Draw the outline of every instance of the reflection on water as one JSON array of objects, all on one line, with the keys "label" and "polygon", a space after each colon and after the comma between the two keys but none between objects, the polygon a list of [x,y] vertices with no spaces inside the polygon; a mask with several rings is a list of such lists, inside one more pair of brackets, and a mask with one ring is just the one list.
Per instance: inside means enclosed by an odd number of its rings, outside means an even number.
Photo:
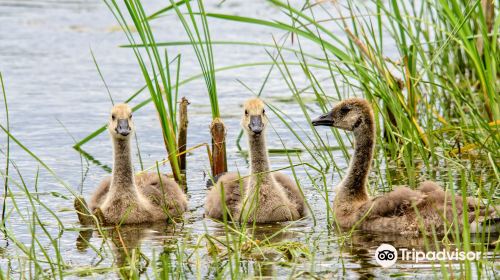
[{"label": "reflection on water", "polygon": [[[399,259],[394,267],[383,269],[376,263],[374,257],[376,248],[384,243],[390,244],[399,250],[404,248],[424,252],[446,250],[451,252],[455,250],[452,239],[446,242],[449,246],[435,242],[432,238],[416,237],[355,231],[348,236],[343,233],[326,231],[314,232],[307,220],[293,224],[289,223],[262,225],[247,228],[232,224],[226,225],[214,221],[207,230],[208,235],[193,235],[189,228],[178,224],[129,225],[116,228],[108,228],[100,232],[94,229],[84,229],[79,232],[76,242],[76,248],[81,252],[91,252],[95,245],[101,252],[104,242],[111,248],[113,264],[118,269],[114,271],[123,277],[139,275],[151,270],[168,271],[168,275],[186,275],[190,277],[202,273],[204,278],[224,278],[231,274],[259,277],[276,277],[290,274],[284,270],[291,269],[295,277],[329,278],[334,277],[355,277],[361,279],[370,279],[382,275],[400,276],[405,275],[419,275],[423,277],[432,277],[437,269],[441,269],[439,262],[423,261],[417,264],[413,261],[406,261]],[[459,262],[450,262],[446,267],[451,276],[462,269]],[[493,253],[488,253],[488,245],[483,245],[472,249],[486,252],[485,259],[491,259],[495,257]],[[156,249],[155,262],[147,253],[152,240]],[[91,264],[98,266],[104,259],[97,256]],[[497,240],[499,235],[494,235],[489,240]],[[92,238],[99,242],[92,242]]]},{"label": "reflection on water", "polygon": [[[111,247],[112,254],[114,259],[113,264],[119,268],[119,273],[124,277],[129,278],[132,274],[137,273],[140,275],[147,271],[151,264],[151,260],[143,253],[143,240],[155,238],[160,238],[163,251],[160,255],[160,259],[165,258],[164,254],[168,253],[170,247],[176,243],[176,236],[182,231],[182,227],[178,224],[154,223],[156,224],[124,225],[117,227],[105,228],[101,230],[95,229],[81,229],[76,240],[76,247],[79,252],[85,252],[93,249],[91,239],[94,238],[101,240]],[[93,265],[97,265],[102,261],[98,257]]]}]

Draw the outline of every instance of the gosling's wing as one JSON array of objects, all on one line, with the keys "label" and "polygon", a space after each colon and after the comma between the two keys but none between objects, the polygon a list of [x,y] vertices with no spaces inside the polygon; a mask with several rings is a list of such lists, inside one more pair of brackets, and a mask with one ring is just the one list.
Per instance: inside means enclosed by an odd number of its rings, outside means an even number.
[{"label": "gosling's wing", "polygon": [[297,210],[300,215],[303,216],[307,215],[307,208],[305,203],[305,199],[303,196],[294,180],[293,180],[288,176],[280,172],[274,172],[272,174],[277,182],[284,188],[291,202],[292,202],[297,206]]},{"label": "gosling's wing", "polygon": [[89,207],[92,212],[98,207],[102,204],[108,194],[111,183],[111,176],[106,176],[100,183],[92,195],[89,201]]},{"label": "gosling's wing", "polygon": [[479,232],[483,230],[490,232],[499,232],[500,228],[499,207],[487,207],[478,200],[474,198],[470,197],[453,196],[450,192],[445,191],[435,183],[430,181],[426,181],[421,184],[417,190],[413,190],[406,187],[399,187],[388,193],[366,202],[360,209],[357,219],[359,220],[363,218],[365,222],[361,226],[366,229],[374,229],[378,231],[390,231],[402,233],[418,233],[423,225],[425,232],[432,232],[433,228],[439,234],[444,233],[450,225],[451,225],[457,220],[459,224],[459,228],[463,228],[463,215],[467,215],[470,225],[471,232]]},{"label": "gosling's wing", "polygon": [[187,210],[187,198],[179,185],[172,179],[163,174],[159,175],[156,173],[142,173],[135,176],[136,185],[143,195],[149,199],[154,204],[168,210],[170,215],[178,216]]},{"label": "gosling's wing", "polygon": [[[434,182],[430,181],[425,181],[415,190],[411,189],[405,186],[398,186],[394,188],[394,190],[383,195],[374,198],[363,207],[367,208],[371,208],[370,215],[375,215],[383,217],[410,215],[414,213],[416,208],[420,213],[419,214],[424,217],[430,212],[435,213],[437,211],[444,214],[452,212],[445,209],[451,209],[452,202],[450,194],[446,192],[438,185]],[[459,215],[463,213],[462,205],[462,198],[456,195],[455,199],[456,209]],[[469,207],[473,208],[472,200]]]},{"label": "gosling's wing", "polygon": [[455,218],[454,216],[456,212],[458,222],[462,225],[463,219],[463,215],[467,215],[470,226],[471,233],[476,233],[484,231],[489,232],[500,232],[500,206],[488,206],[483,204],[479,199],[472,197],[464,197],[457,195],[453,196],[451,192],[442,190],[436,183],[430,181],[425,181],[417,188],[428,196],[426,206],[424,209],[429,209],[438,213],[447,220],[447,224],[451,224]]},{"label": "gosling's wing", "polygon": [[[233,216],[235,213],[241,198],[240,188],[242,189],[246,180],[241,178],[238,173],[225,173],[218,178],[216,185],[209,190],[206,197],[205,206],[205,214],[210,217],[217,219],[222,219],[224,211],[224,204]],[[222,192],[224,195],[224,201],[222,198]]]},{"label": "gosling's wing", "polygon": [[415,218],[414,207],[420,208],[425,202],[426,195],[419,191],[410,189],[402,186],[395,188],[390,192],[367,201],[361,205],[359,209],[351,219],[351,226],[355,225],[361,229],[366,230],[380,232],[387,232],[401,234],[417,234],[419,229],[419,225]]},{"label": "gosling's wing", "polygon": [[394,189],[394,190],[381,196],[377,197],[366,203],[363,207],[362,215],[367,215],[370,217],[387,217],[407,215],[409,211],[413,211],[413,206],[418,206],[424,202],[427,197],[427,195],[419,191],[411,189],[407,187],[401,186]]}]

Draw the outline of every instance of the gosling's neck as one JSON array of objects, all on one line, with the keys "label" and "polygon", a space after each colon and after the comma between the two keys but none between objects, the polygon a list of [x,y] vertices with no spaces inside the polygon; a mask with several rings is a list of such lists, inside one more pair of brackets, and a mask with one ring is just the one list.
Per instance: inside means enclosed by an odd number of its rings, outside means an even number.
[{"label": "gosling's neck", "polygon": [[369,198],[366,187],[369,173],[373,157],[375,138],[375,129],[373,120],[371,119],[365,123],[354,133],[355,137],[355,146],[354,153],[351,159],[347,176],[343,179],[343,187],[342,192],[349,197],[364,200]]},{"label": "gosling's neck", "polygon": [[248,136],[249,145],[249,149],[250,165],[251,174],[259,174],[253,179],[259,180],[262,182],[268,182],[273,179],[269,172],[270,168],[267,149],[265,135],[262,133],[257,135],[253,134]]},{"label": "gosling's neck", "polygon": [[131,191],[135,192],[134,177],[132,162],[130,143],[129,138],[123,139],[112,137],[113,147],[113,155],[114,159],[112,176],[111,191]]}]

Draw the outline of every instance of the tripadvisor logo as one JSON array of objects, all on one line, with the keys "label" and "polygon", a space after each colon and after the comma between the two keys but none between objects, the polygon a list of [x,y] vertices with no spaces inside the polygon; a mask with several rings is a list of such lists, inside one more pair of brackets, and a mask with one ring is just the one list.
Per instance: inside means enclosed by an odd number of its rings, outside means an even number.
[{"label": "tripadvisor logo", "polygon": [[397,260],[398,256],[396,248],[389,244],[381,244],[377,249],[375,253],[375,259],[377,263],[381,266],[385,268],[389,267],[395,264]]},{"label": "tripadvisor logo", "polygon": [[[403,261],[413,261],[416,263],[423,261],[462,261],[467,260],[472,261],[481,259],[481,252],[475,252],[471,251],[467,252],[455,250],[451,251],[442,250],[440,251],[427,251],[429,252],[418,251],[414,249],[400,248],[399,252]],[[393,246],[389,244],[382,244],[375,250],[375,261],[381,266],[385,268],[393,266],[398,259],[398,250]]]}]

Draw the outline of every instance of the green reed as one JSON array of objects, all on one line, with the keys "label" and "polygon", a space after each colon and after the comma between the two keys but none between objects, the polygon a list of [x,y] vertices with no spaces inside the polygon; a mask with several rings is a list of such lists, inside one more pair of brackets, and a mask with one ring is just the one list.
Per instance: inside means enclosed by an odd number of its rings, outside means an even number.
[{"label": "green reed", "polygon": [[[179,82],[179,74],[181,63],[180,54],[170,62],[167,49],[161,50],[155,39],[155,33],[148,21],[155,19],[156,13],[148,17],[145,12],[141,1],[135,0],[124,1],[126,9],[122,8],[115,0],[105,1],[130,43],[126,46],[133,50],[145,80],[146,85],[125,101],[130,102],[141,92],[147,88],[151,97],[133,108],[135,111],[151,101],[154,103],[161,123],[165,146],[167,150],[169,160],[174,177],[178,183],[181,179],[179,158],[177,155],[179,148],[176,141],[177,127],[176,117],[177,113],[176,107],[178,96],[179,86],[201,76],[205,81],[211,106],[213,119],[220,118],[218,103],[215,73],[219,70],[215,68],[210,32],[202,1],[197,2],[198,11],[194,11],[189,1],[182,1],[176,2],[172,1],[170,5],[159,12],[175,11],[185,30],[190,40],[201,68],[201,74]],[[105,131],[105,125],[75,144],[75,148],[79,149],[84,144]],[[136,39],[128,24],[124,10],[126,10],[133,23],[138,35],[139,39]],[[179,9],[181,5],[186,5],[188,17]],[[176,62],[176,72],[171,74],[172,70],[170,64]],[[195,16],[201,14],[201,22],[196,21]],[[99,68],[92,53],[99,74]]]},{"label": "green reed", "polygon": [[[302,8],[295,8],[282,1],[268,1],[290,16],[290,24],[253,18],[221,14],[205,13],[202,3],[198,3],[200,12],[196,14],[189,5],[187,14],[193,25],[191,30],[185,17],[179,13],[179,7],[184,1],[175,2],[149,17],[153,19],[171,10],[175,10],[186,28],[190,39],[188,42],[158,42],[156,46],[192,45],[202,66],[202,75],[205,79],[210,94],[214,92],[211,77],[218,69],[213,66],[212,44],[228,44],[256,46],[271,46],[276,44],[260,44],[250,42],[212,41],[207,37],[203,38],[200,34],[209,35],[207,22],[205,16],[246,23],[260,25],[296,34],[299,48],[282,48],[296,54],[298,61],[273,61],[275,65],[300,65],[311,84],[319,104],[330,104],[331,93],[326,94],[320,84],[326,81],[317,79],[311,69],[325,69],[330,75],[336,90],[337,99],[344,98],[338,83],[343,82],[352,94],[363,95],[374,103],[376,116],[380,124],[378,137],[390,153],[390,158],[401,158],[409,170],[414,170],[409,155],[418,154],[429,168],[429,156],[435,166],[439,160],[435,155],[444,152],[446,159],[462,154],[473,153],[498,155],[498,97],[493,93],[498,92],[498,51],[496,47],[496,32],[486,33],[483,51],[479,60],[474,50],[452,57],[443,54],[447,50],[457,50],[464,45],[471,49],[477,48],[470,41],[478,37],[473,30],[484,30],[486,23],[476,1],[466,5],[453,1],[449,3],[441,1],[427,2],[418,6],[392,1],[387,8],[379,0],[371,3],[377,7],[377,13],[360,16],[366,10],[349,2],[348,14],[339,19],[331,15],[331,19],[316,21],[314,9],[327,9],[323,6],[317,7],[306,2]],[[390,61],[384,54],[383,31],[388,32],[397,45],[401,55],[400,61]],[[449,60],[469,61],[472,77],[465,77],[461,66],[450,67]],[[325,23],[333,22],[346,32],[342,35],[349,37],[347,42],[329,30]],[[320,47],[322,53],[313,55],[311,50],[303,50],[301,40],[311,41]],[[458,77],[466,82],[477,75],[483,82],[473,87],[474,83],[461,85],[451,82]],[[226,68],[253,67],[262,63],[249,63],[238,65],[231,65]],[[444,151],[437,150],[435,142],[449,141]],[[411,143],[405,148],[400,138],[412,139]],[[195,16],[201,17],[203,29],[196,25]],[[147,44],[131,44],[125,47],[147,47]],[[292,78],[289,87],[292,92],[296,92]],[[384,26],[382,17],[389,19]],[[484,68],[478,67],[476,63],[483,63]],[[499,25],[498,17],[494,26]],[[296,94],[295,99],[303,99]],[[336,132],[336,140],[341,140]],[[432,33],[435,29],[442,32]]]},{"label": "green reed", "polygon": [[[292,35],[296,38],[296,48],[284,48],[277,44],[258,44],[264,46],[274,45],[279,54],[283,49],[296,54],[296,60],[287,61],[282,56],[270,57],[282,76],[295,100],[300,106],[307,120],[310,113],[304,106],[306,94],[297,85],[289,67],[299,65],[310,84],[304,89],[312,89],[317,103],[323,112],[330,108],[331,101],[345,98],[351,95],[363,96],[372,102],[377,120],[377,138],[379,145],[376,169],[382,175],[381,166],[397,165],[403,167],[406,173],[404,183],[416,186],[420,172],[415,160],[423,161],[428,176],[435,177],[432,168],[443,164],[465,172],[466,167],[460,163],[463,157],[477,157],[498,174],[498,161],[493,159],[500,156],[499,111],[500,105],[498,72],[500,65],[498,42],[498,32],[500,25],[500,17],[488,19],[479,1],[436,0],[413,3],[389,1],[388,5],[377,0],[368,3],[373,10],[357,2],[347,1],[347,10],[339,4],[317,5],[306,1],[301,8],[284,1],[268,0],[288,16],[289,22],[277,21],[225,14],[207,13],[209,17],[242,23],[259,25]],[[310,147],[318,144],[325,147],[325,142],[311,125],[309,135],[314,135],[315,140],[306,142],[297,136],[305,151],[312,155],[318,155]],[[389,40],[396,45],[399,56],[398,60],[388,59],[384,53],[386,44],[383,40]],[[319,166],[329,166],[335,160],[331,154],[320,153],[320,157],[312,157]],[[488,204],[493,204],[499,195],[480,188],[480,193],[487,197]],[[377,176],[381,186],[390,186],[393,179],[387,171],[385,176]],[[344,154],[348,159],[347,147],[337,131],[332,131]],[[292,133],[295,129],[292,120],[285,119],[283,114],[276,110],[278,116]],[[301,47],[304,41],[312,42],[320,49],[320,53]],[[326,81],[334,85],[336,93],[326,93],[322,85]],[[327,81],[318,79],[316,73],[321,70],[331,76]],[[254,43],[237,41],[234,45],[258,46]],[[185,42],[161,42],[164,46],[185,44]],[[474,185],[459,191],[464,195],[469,194]],[[332,24],[342,31],[342,35],[331,31]],[[474,174],[468,173],[464,180],[471,181]],[[317,19],[318,13],[327,14],[326,18]],[[340,88],[339,84],[346,85],[347,90]],[[227,41],[222,41],[218,44],[232,44]],[[334,17],[332,10],[338,12]]]},{"label": "green reed", "polygon": [[[71,226],[63,224],[53,205],[49,205],[44,201],[47,195],[54,196],[63,201],[70,200],[66,195],[55,191],[43,193],[38,193],[39,173],[35,173],[34,186],[28,185],[24,176],[15,162],[9,159],[8,164],[14,169],[16,177],[11,174],[7,174],[5,170],[0,170],[0,175],[4,180],[9,179],[9,183],[5,194],[9,201],[9,207],[5,215],[5,221],[14,220],[25,228],[25,234],[22,238],[18,237],[18,232],[14,230],[13,225],[6,223],[1,226],[3,237],[15,250],[13,255],[9,257],[9,262],[17,260],[20,267],[11,273],[19,274],[22,278],[32,278],[41,276],[45,278],[57,278],[61,279],[68,274],[67,270],[70,268],[61,249],[61,241],[64,231],[71,230]],[[72,195],[76,197],[78,194],[43,161],[25,146],[7,130],[4,126],[0,125],[6,136],[22,150],[28,154],[63,187]],[[87,246],[95,251],[97,255],[101,255],[102,248],[96,248],[92,246]],[[99,225],[96,230],[101,231]],[[20,206],[21,202],[25,205]],[[32,186],[35,192],[31,190]]]},{"label": "green reed", "polygon": [[[5,226],[6,203],[8,192],[8,187],[9,169],[10,163],[9,165],[10,155],[10,138],[8,135],[6,138],[6,149],[5,153],[6,159],[5,167],[4,188],[4,193],[2,207],[2,224],[4,228]],[[4,104],[5,106],[5,113],[6,121],[5,125],[8,132],[10,129],[9,114],[8,105],[5,88],[2,74],[0,71],[0,84],[2,91]]]},{"label": "green reed", "polygon": [[[252,24],[261,25],[295,34],[300,48],[300,53],[311,55],[310,51],[303,50],[300,46],[300,40],[307,40],[317,44],[324,51],[324,57],[313,59],[298,55],[298,59],[304,65],[313,63],[326,65],[332,75],[332,80],[338,83],[339,79],[350,87],[357,95],[362,94],[367,98],[379,104],[379,108],[374,108],[381,113],[384,129],[388,131],[385,141],[394,153],[401,155],[399,139],[391,135],[398,134],[418,141],[418,145],[404,149],[402,153],[416,153],[425,159],[437,152],[432,145],[443,138],[435,130],[446,129],[451,139],[455,138],[460,145],[479,152],[487,151],[498,155],[498,127],[494,121],[498,119],[498,96],[492,93],[498,92],[498,80],[496,75],[498,68],[498,50],[490,47],[497,41],[485,40],[482,60],[478,59],[475,51],[467,52],[472,68],[480,79],[478,90],[471,87],[453,88],[457,83],[449,83],[462,75],[459,67],[449,69],[449,58],[441,58],[442,49],[456,49],[464,45],[472,49],[477,47],[469,43],[474,35],[470,32],[464,34],[455,30],[466,25],[483,24],[475,6],[463,6],[462,10],[456,8],[454,15],[462,19],[458,22],[451,21],[452,16],[442,2],[425,2],[432,7],[423,6],[419,12],[393,0],[389,8],[378,2],[373,3],[380,10],[375,19],[384,16],[390,20],[386,27],[400,49],[402,60],[397,63],[392,61],[388,63],[381,47],[382,28],[377,31],[373,29],[374,24],[369,17],[357,16],[367,11],[349,2],[351,8],[342,21],[331,18],[345,33],[349,39],[347,43],[321,23],[315,20],[314,9],[308,5],[302,9],[294,8],[282,1],[269,1],[290,16],[290,24],[253,18],[221,14],[207,14],[211,17]],[[451,31],[435,37],[430,37],[429,32],[438,24],[447,24],[456,27]],[[430,7],[445,9],[448,13],[448,17],[435,18],[441,22],[433,22],[424,18],[435,16]],[[445,113],[465,117],[455,124],[445,117]],[[444,104],[451,96],[457,104],[447,112]],[[477,100],[479,106],[472,106],[471,102],[463,97],[465,94]],[[447,152],[454,151],[453,146],[449,145]],[[399,19],[403,11],[405,15],[404,20]],[[411,20],[423,16],[422,20]],[[440,40],[440,36],[444,36],[446,40]],[[486,143],[479,141],[486,138]],[[396,70],[389,67],[391,63]],[[482,64],[477,67],[474,63]]]},{"label": "green reed", "polygon": [[[170,0],[171,4],[183,26],[189,38],[189,41],[195,53],[202,71],[204,80],[208,91],[212,114],[212,118],[219,118],[220,116],[216,84],[215,67],[214,58],[209,26],[204,6],[203,1],[199,0],[196,2],[197,4],[198,11],[194,11],[190,1],[183,1],[183,3],[187,9],[188,20],[180,9],[179,5],[172,0]],[[154,16],[150,16],[148,20],[154,19]],[[200,19],[201,23],[197,21],[196,16]]]},{"label": "green reed", "polygon": [[[128,15],[131,19],[137,32],[137,40],[130,28],[122,10],[115,0],[105,2],[124,32],[129,42],[133,45],[138,40],[146,46],[142,51],[137,48],[133,48],[134,53],[144,78],[146,85],[156,109],[160,121],[165,147],[167,151],[170,165],[174,177],[177,182],[183,181],[179,164],[179,159],[177,155],[178,148],[177,143],[177,108],[178,88],[175,84],[179,77],[181,57],[177,56],[170,60],[167,50],[161,51],[156,45],[155,37],[146,15],[143,7],[141,1],[124,1]],[[172,62],[176,66],[175,73],[171,66]]]},{"label": "green reed", "polygon": [[[481,1],[424,1],[419,4],[396,1],[389,1],[389,5],[380,1],[373,1],[369,4],[376,7],[376,14],[357,2],[347,1],[347,9],[343,9],[337,4],[332,5],[340,17],[333,16],[325,5],[317,5],[307,2],[299,8],[283,1],[269,0],[273,4],[289,17],[289,23],[235,15],[207,13],[208,17],[264,26],[294,35],[297,47],[292,50],[296,55],[296,60],[287,61],[280,55],[276,58],[270,57],[302,110],[305,118],[309,120],[309,113],[305,106],[305,93],[299,88],[289,67],[298,63],[309,83],[307,88],[313,90],[317,102],[323,112],[329,109],[330,100],[345,98],[351,94],[364,96],[373,104],[377,122],[377,140],[381,147],[378,152],[384,155],[383,160],[376,159],[379,173],[381,164],[402,166],[406,171],[404,183],[415,187],[420,179],[416,160],[421,160],[427,169],[426,173],[433,178],[432,168],[444,164],[459,171],[463,179],[458,190],[463,195],[478,194],[490,205],[499,198],[497,193],[480,188],[473,192],[474,185],[469,186],[474,174],[465,174],[467,168],[461,164],[461,157],[477,156],[497,174],[498,161],[488,159],[500,157],[499,111],[500,107],[498,71],[500,67],[500,55],[497,41],[500,22],[499,17],[487,20],[485,11],[480,7]],[[466,251],[471,250],[467,217],[463,216],[465,229],[453,228],[455,245]],[[384,55],[384,31],[397,46],[400,59],[394,62]],[[327,73],[337,92],[337,96],[332,98],[333,93],[325,93],[322,86],[325,81],[319,80],[310,65]],[[316,139],[307,143],[302,139],[296,137],[310,155],[318,155],[310,149],[317,144],[326,145],[312,125],[309,134]],[[328,162],[335,162],[331,154],[321,153],[320,157],[312,157],[319,166],[329,166]],[[320,48],[322,56],[302,47],[304,41],[312,42]],[[286,120],[279,111],[273,110],[294,135],[293,120]],[[346,156],[347,146],[335,130],[334,135]],[[377,178],[383,186],[391,186],[391,176]],[[336,25],[348,40],[331,31],[329,23]],[[471,264],[465,262],[465,275],[471,276]],[[339,91],[339,83],[347,85],[348,91]],[[321,12],[328,15],[320,21],[315,17]],[[275,49],[280,53],[282,48],[275,42]],[[482,243],[487,242],[483,234],[480,239]],[[458,216],[455,204],[452,210]],[[482,270],[478,268],[476,272],[480,275]],[[243,42],[234,42],[237,46]]]}]

